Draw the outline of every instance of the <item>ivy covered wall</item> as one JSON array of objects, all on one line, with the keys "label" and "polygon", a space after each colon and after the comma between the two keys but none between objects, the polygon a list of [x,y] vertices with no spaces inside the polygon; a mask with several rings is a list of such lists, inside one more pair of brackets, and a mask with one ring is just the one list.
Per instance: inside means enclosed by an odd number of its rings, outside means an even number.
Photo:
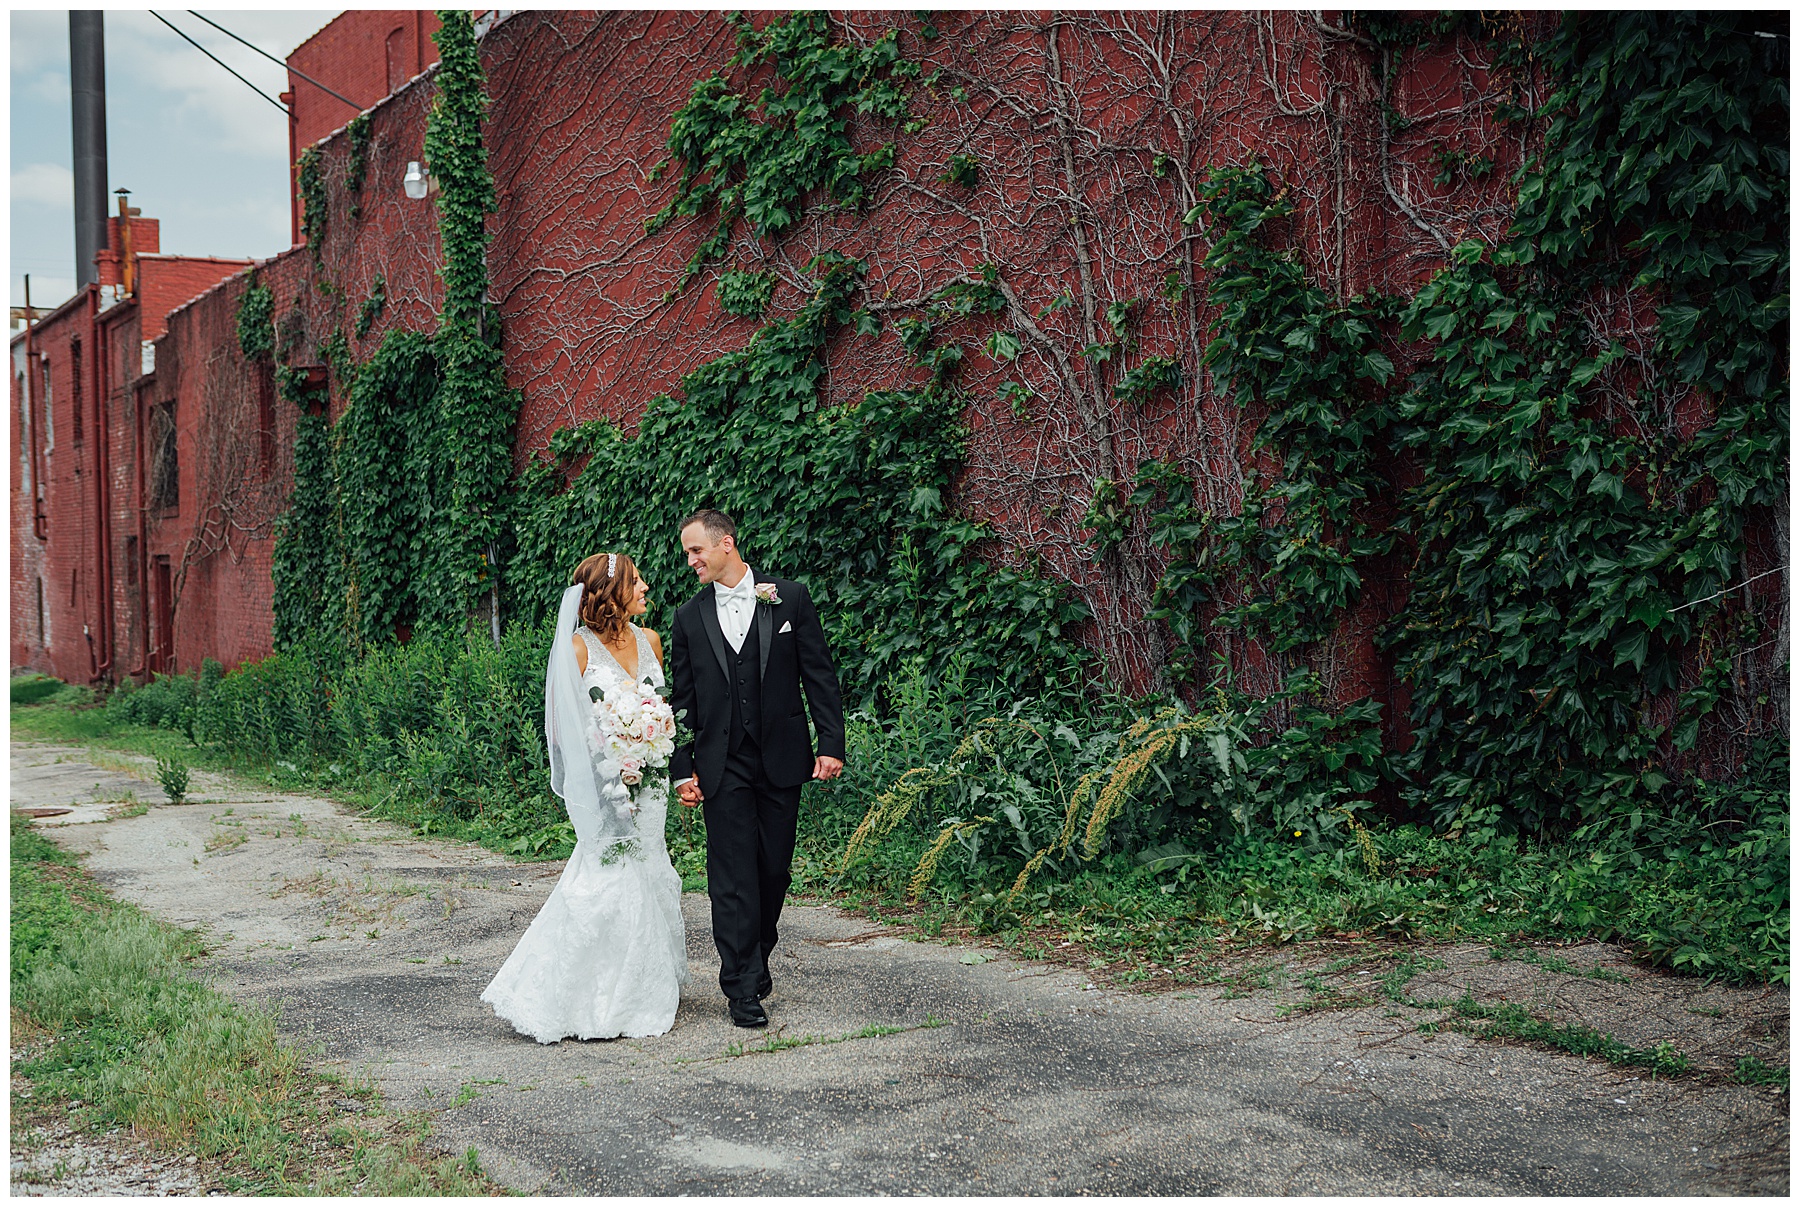
[{"label": "ivy covered wall", "polygon": [[[753,561],[811,582],[857,694],[906,661],[972,663],[1018,692],[1068,691],[1094,671],[1126,690],[1195,694],[1225,667],[1255,696],[1310,672],[1325,707],[1371,701],[1395,760],[1387,791],[1451,824],[1538,826],[1653,797],[1684,768],[1728,775],[1759,735],[1785,731],[1786,249],[1784,50],[1710,16],[1371,19],[1339,27],[1306,14],[798,15],[750,25],[707,14],[518,13],[475,45],[464,21],[446,24],[445,66],[371,114],[369,126],[310,152],[305,287],[272,298],[271,357],[329,371],[284,391],[307,427],[277,599],[283,641],[315,637],[360,650],[438,624],[536,623],[577,556],[612,544],[641,556],[663,609],[690,590],[669,526],[704,502],[738,511]],[[431,202],[401,198],[397,173],[422,145],[440,179]]]}]

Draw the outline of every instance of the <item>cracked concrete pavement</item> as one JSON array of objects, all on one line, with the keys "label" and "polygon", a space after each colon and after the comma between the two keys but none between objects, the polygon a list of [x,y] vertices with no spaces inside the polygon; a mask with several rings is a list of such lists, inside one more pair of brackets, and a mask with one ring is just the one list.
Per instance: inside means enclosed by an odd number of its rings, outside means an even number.
[{"label": "cracked concrete pavement", "polygon": [[[74,851],[113,894],[207,937],[212,982],[241,1001],[280,1003],[285,1033],[320,1046],[319,1060],[371,1075],[393,1108],[434,1111],[434,1134],[449,1152],[473,1145],[494,1177],[522,1191],[551,1194],[1630,1194],[1787,1193],[1787,1098],[1709,1076],[1664,1080],[1561,1053],[1417,1030],[1423,1016],[1380,998],[1358,1008],[1291,1012],[1307,976],[1291,954],[1272,950],[1273,988],[1238,997],[1216,986],[1154,994],[1094,989],[1078,970],[1013,958],[990,946],[915,940],[827,906],[789,905],[766,1033],[732,1029],[719,999],[705,897],[684,898],[694,979],[668,1036],[540,1046],[495,1017],[477,996],[547,895],[561,864],[520,864],[468,844],[421,837],[323,800],[195,771],[189,803],[135,812],[123,798],[161,801],[147,759],[20,742],[12,745],[13,808],[49,812],[35,824]],[[1565,1013],[1600,1009],[1634,1045],[1681,1028],[1719,1026],[1719,1043],[1757,1042],[1769,1063],[1786,1064],[1787,990],[1714,986],[1634,968],[1603,946],[1561,952],[1585,967],[1610,959],[1627,984],[1488,959],[1485,945],[1433,947],[1442,966],[1414,980],[1413,994],[1471,991]]]}]

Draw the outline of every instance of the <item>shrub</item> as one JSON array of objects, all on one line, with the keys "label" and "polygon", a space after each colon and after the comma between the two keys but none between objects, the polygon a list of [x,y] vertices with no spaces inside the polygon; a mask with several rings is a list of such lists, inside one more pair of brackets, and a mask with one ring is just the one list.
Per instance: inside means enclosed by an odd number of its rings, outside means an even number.
[{"label": "shrub", "polygon": [[157,757],[156,762],[158,780],[170,801],[175,804],[181,804],[186,796],[189,784],[189,770],[186,765],[172,758]]},{"label": "shrub", "polygon": [[14,678],[11,683],[11,704],[28,706],[41,703],[60,692],[66,685],[59,680],[47,676],[29,675]]},{"label": "shrub", "polygon": [[179,675],[157,675],[147,684],[134,688],[127,682],[113,692],[106,703],[109,718],[124,723],[174,730],[193,736],[194,710],[201,690],[198,677]]}]

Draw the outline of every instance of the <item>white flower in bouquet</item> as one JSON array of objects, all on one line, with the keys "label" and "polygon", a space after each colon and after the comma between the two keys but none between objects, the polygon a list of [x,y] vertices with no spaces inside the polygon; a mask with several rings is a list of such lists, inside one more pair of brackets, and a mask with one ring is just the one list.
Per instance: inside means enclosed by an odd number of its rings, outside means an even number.
[{"label": "white flower in bouquet", "polygon": [[592,688],[593,716],[589,734],[596,750],[618,766],[621,782],[634,788],[642,783],[646,772],[666,768],[674,748],[675,722],[669,705],[652,687],[643,683],[616,683],[606,689]]}]

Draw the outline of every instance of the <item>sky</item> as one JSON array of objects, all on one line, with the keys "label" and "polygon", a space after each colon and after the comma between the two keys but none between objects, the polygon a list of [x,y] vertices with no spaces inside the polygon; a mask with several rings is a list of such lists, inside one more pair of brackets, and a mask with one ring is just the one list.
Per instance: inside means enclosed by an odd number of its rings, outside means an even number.
[{"label": "sky", "polygon": [[[143,217],[160,219],[160,249],[166,253],[264,259],[290,246],[287,117],[143,10],[107,9],[105,16],[109,191],[126,186]],[[74,294],[73,182],[67,10],[14,11],[10,15],[11,86],[10,103],[10,304],[23,305],[23,275],[30,273],[33,305],[41,310],[58,304]],[[256,11],[195,10],[280,59],[342,11]],[[160,8],[156,11],[273,98],[287,87],[285,70],[181,10]]]}]

